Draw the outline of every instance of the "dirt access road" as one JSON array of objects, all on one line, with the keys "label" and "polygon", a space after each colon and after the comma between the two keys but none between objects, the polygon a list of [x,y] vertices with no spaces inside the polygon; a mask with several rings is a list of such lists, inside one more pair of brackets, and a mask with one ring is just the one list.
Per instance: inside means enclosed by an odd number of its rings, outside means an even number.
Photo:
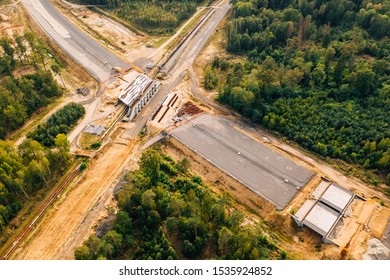
[{"label": "dirt access road", "polygon": [[[112,194],[107,191],[112,183],[119,176],[133,151],[134,144],[130,142],[115,142],[103,148],[106,151],[97,159],[91,161],[84,175],[70,186],[67,192],[63,194],[50,211],[47,216],[37,227],[22,246],[15,252],[11,259],[45,260],[46,259],[73,259],[73,251],[75,246],[79,246],[93,225],[94,221],[90,219],[85,219],[87,215],[97,204],[100,199],[107,197],[107,193],[111,198]],[[84,225],[83,229],[83,234],[78,234],[83,238],[80,240],[71,235],[79,229],[80,225]]]},{"label": "dirt access road", "polygon": [[[223,42],[214,38],[203,50],[196,60],[193,67],[189,68],[189,73],[191,80],[191,89],[192,93],[200,102],[212,108],[217,115],[227,115],[233,120],[237,122],[237,126],[253,137],[256,138],[268,146],[282,154],[296,161],[307,165],[320,174],[326,176],[340,185],[349,189],[360,195],[369,198],[373,198],[384,201],[386,205],[390,205],[390,198],[381,192],[374,189],[374,187],[367,184],[354,177],[347,176],[330,165],[319,159],[313,157],[308,153],[281,140],[259,126],[254,125],[234,111],[230,111],[227,107],[222,106],[211,98],[217,93],[207,91],[199,86],[202,80],[201,74],[204,68],[214,56],[222,56],[226,53],[222,49]],[[287,213],[292,209],[288,207],[283,211]]]},{"label": "dirt access road", "polygon": [[[83,241],[91,232],[99,214],[99,210],[104,211],[105,204],[112,196],[112,190],[116,180],[124,169],[127,163],[133,156],[136,151],[134,142],[120,138],[120,134],[124,131],[119,127],[113,134],[113,138],[107,146],[102,148],[100,155],[97,160],[92,160],[90,165],[82,178],[74,183],[74,186],[68,189],[67,193],[64,193],[60,199],[24,243],[10,258],[15,259],[73,259],[74,248],[81,245]],[[200,31],[201,36],[196,36],[189,46],[184,50],[183,59],[172,68],[172,75],[178,75],[172,78],[175,81],[181,79],[180,74],[188,60],[188,52],[192,55],[196,56],[207,40],[212,34],[214,29],[227,12],[230,7],[225,3],[223,12],[215,13],[220,17],[214,18],[206,24],[206,33]],[[142,119],[138,118],[137,122],[134,126],[141,123],[142,127],[146,121],[151,111],[158,102],[155,97],[149,104],[148,108],[144,108],[144,114]],[[175,83],[169,83],[169,87],[173,87]],[[191,57],[192,62],[196,57]]]}]

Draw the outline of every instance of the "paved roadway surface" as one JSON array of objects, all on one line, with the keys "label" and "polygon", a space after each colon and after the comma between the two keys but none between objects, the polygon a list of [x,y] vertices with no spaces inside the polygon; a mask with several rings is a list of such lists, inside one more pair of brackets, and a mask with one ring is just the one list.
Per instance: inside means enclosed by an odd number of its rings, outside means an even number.
[{"label": "paved roadway surface", "polygon": [[212,17],[212,15],[215,11],[216,10],[212,9],[207,12],[202,20],[188,36],[183,44],[173,53],[169,59],[160,70],[161,73],[169,73],[175,65],[188,46],[188,42],[190,42],[198,33],[204,26],[203,22],[204,23]]},{"label": "paved roadway surface", "polygon": [[307,184],[315,173],[297,164],[293,161],[272,150],[234,127],[234,122],[229,119],[222,117],[217,117],[204,114],[179,127],[172,132],[172,136],[198,153],[225,172],[251,189],[276,205],[278,210],[282,210],[286,207],[296,194],[298,190]]},{"label": "paved roadway surface", "polygon": [[75,60],[88,70],[91,75],[100,81],[106,80],[112,72],[112,67],[117,66],[123,69],[127,69],[131,66],[112,53],[79,29],[64,16],[51,4],[49,0],[20,0],[24,5],[32,16],[41,27],[56,43],[59,46]]},{"label": "paved roadway surface", "polygon": [[143,109],[135,121],[135,125],[128,134],[132,137],[137,136],[143,128],[154,109],[163,99],[169,91],[176,87],[185,75],[185,69],[189,69],[200,52],[206,43],[215,31],[218,25],[226,15],[230,8],[229,1],[225,1],[219,6],[213,7],[215,11],[205,25],[191,36],[190,40],[186,41],[169,61],[165,64],[169,66],[170,71],[169,74],[170,78],[166,81],[164,83],[161,88],[151,100]]}]

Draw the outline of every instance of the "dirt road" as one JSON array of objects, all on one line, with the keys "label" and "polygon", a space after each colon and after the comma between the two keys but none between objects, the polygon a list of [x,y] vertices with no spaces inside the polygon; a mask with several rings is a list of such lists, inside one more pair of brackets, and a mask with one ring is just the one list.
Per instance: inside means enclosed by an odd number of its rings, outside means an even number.
[{"label": "dirt road", "polygon": [[193,67],[188,68],[191,79],[191,90],[194,96],[202,102],[215,109],[216,115],[229,115],[231,119],[235,121],[238,127],[247,133],[263,142],[264,137],[270,141],[265,144],[277,151],[293,159],[299,163],[303,163],[310,166],[318,173],[326,176],[340,185],[349,189],[360,195],[367,197],[376,198],[384,201],[386,205],[390,205],[390,198],[384,194],[376,190],[371,186],[364,183],[356,178],[347,176],[343,174],[328,164],[316,158],[312,157],[303,151],[284,142],[259,126],[254,125],[244,118],[213,100],[210,97],[211,94],[199,86],[202,78],[200,74],[203,70],[206,64],[210,63],[211,58],[217,55],[223,55],[221,40],[215,39],[206,46],[195,62]]},{"label": "dirt road", "polygon": [[[87,237],[97,220],[99,213],[104,212],[105,203],[111,198],[113,188],[117,179],[134,152],[134,142],[123,139],[114,139],[103,149],[99,159],[93,160],[82,178],[67,190],[59,200],[47,214],[40,224],[34,230],[24,243],[11,257],[11,259],[73,259],[74,246],[80,246],[83,240]],[[198,53],[205,42],[205,38],[201,38],[204,40],[196,41],[196,49]],[[216,23],[207,26],[207,32],[210,36]],[[93,101],[88,111],[96,112],[97,106]],[[177,76],[174,81],[182,79],[179,75],[182,70],[176,70]],[[63,37],[67,37],[68,26],[63,31]],[[227,9],[222,12],[217,13],[220,17],[226,14]],[[190,47],[192,57],[198,54]],[[121,128],[119,128],[113,135],[120,135]],[[78,130],[76,129],[69,138],[74,137]],[[37,0],[33,3],[39,2],[44,0]],[[86,120],[91,116],[87,115]],[[225,5],[225,9],[229,8]]]},{"label": "dirt road", "polygon": [[[74,246],[79,246],[87,235],[95,219],[85,219],[88,212],[97,206],[104,211],[104,204],[96,204],[104,194],[112,195],[112,190],[115,179],[119,176],[133,151],[133,143],[121,141],[120,143],[113,142],[110,146],[105,147],[105,153],[99,158],[92,161],[82,178],[72,186],[72,190],[64,194],[51,210],[49,210],[47,216],[39,225],[29,237],[26,243],[21,246],[10,259],[46,260],[47,259],[73,259]],[[79,230],[80,225],[82,225],[81,238],[75,238],[73,234]]]}]

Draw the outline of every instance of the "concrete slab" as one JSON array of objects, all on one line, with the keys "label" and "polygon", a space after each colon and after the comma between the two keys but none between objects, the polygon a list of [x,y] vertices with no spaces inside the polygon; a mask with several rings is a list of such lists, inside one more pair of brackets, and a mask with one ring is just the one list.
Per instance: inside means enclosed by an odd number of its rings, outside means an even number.
[{"label": "concrete slab", "polygon": [[341,213],[353,197],[353,193],[350,191],[334,183],[332,183],[320,198],[321,201],[330,206],[336,210]]},{"label": "concrete slab", "polygon": [[305,202],[297,212],[294,216],[300,222],[302,222],[314,206],[316,203],[316,201],[314,200],[306,200]]},{"label": "concrete slab", "polygon": [[333,226],[339,218],[340,214],[322,203],[317,203],[312,209],[303,222],[303,224],[309,227],[321,235],[325,236],[329,233]]},{"label": "concrete slab", "polygon": [[317,200],[321,198],[321,197],[324,193],[328,187],[331,183],[332,182],[328,182],[323,180],[321,182],[312,193],[311,196],[312,199],[316,199]]},{"label": "concrete slab", "polygon": [[196,152],[228,174],[242,183],[255,192],[272,202],[279,210],[285,208],[296,194],[299,188],[304,187],[314,174],[314,172],[309,170],[265,146],[263,144],[243,133],[234,126],[234,122],[226,118],[212,116],[205,114],[196,118],[176,129],[172,132],[172,136]]}]

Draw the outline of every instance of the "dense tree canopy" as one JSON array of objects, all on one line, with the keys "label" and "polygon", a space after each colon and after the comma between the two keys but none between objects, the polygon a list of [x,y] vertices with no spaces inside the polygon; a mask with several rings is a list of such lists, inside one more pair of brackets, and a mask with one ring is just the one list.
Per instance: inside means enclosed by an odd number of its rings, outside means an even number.
[{"label": "dense tree canopy", "polygon": [[[15,130],[24,124],[29,117],[39,109],[49,104],[50,99],[60,96],[62,92],[55,80],[53,78],[50,72],[46,71],[46,66],[44,58],[43,48],[32,33],[26,33],[22,36],[17,34],[12,40],[7,37],[0,38],[0,53],[2,53],[0,57],[0,139],[4,139],[8,133]],[[24,75],[17,74],[22,72],[32,67],[34,73]]]},{"label": "dense tree canopy", "polygon": [[389,82],[390,26],[390,1],[363,1],[337,0],[327,1],[289,0],[283,1],[257,0],[237,1],[233,2],[233,13],[227,28],[227,50],[242,57],[215,57],[211,65],[205,69],[204,86],[208,89],[218,89],[219,93],[218,100],[227,104],[253,121],[290,138],[304,147],[321,155],[344,160],[351,163],[356,163],[380,175],[390,185],[390,126],[390,86]]},{"label": "dense tree canopy", "polygon": [[[46,50],[33,33],[26,33],[18,36],[0,38],[0,234],[22,207],[25,201],[36,195],[38,190],[55,184],[57,180],[69,166],[71,159],[69,152],[69,145],[65,136],[59,133],[66,133],[71,125],[84,113],[84,108],[80,105],[72,105],[54,115],[49,120],[50,126],[45,126],[45,134],[50,135],[50,141],[40,143],[28,137],[18,148],[13,147],[12,143],[3,141],[7,134],[21,127],[27,119],[55,98],[61,95],[62,91],[47,68]],[[56,148],[51,151],[41,144]],[[57,126],[57,131],[51,128]]]},{"label": "dense tree canopy", "polygon": [[85,114],[85,110],[83,106],[79,104],[73,102],[66,105],[51,116],[45,124],[38,125],[37,129],[28,134],[28,137],[33,139],[47,147],[53,147],[56,143],[56,137],[60,134],[67,134],[70,130],[73,125]]},{"label": "dense tree canopy", "polygon": [[16,215],[23,205],[23,201],[38,190],[50,184],[69,166],[70,160],[69,149],[59,145],[57,151],[52,151],[43,147],[40,143],[30,139],[26,139],[18,148],[14,148],[12,143],[0,140],[0,233],[13,217]]},{"label": "dense tree canopy", "polygon": [[[185,159],[179,162],[173,161],[169,156],[155,150],[147,150],[141,158],[140,163],[140,170],[129,173],[126,178],[128,183],[118,192],[118,202],[119,210],[113,228],[101,239],[93,235],[80,247],[75,249],[75,259],[208,259],[212,258],[229,259],[261,259],[286,258],[286,253],[280,250],[264,236],[261,229],[255,224],[243,225],[244,217],[243,213],[235,209],[228,199],[215,194],[203,183],[201,178],[189,172],[189,161]],[[159,170],[157,181],[152,181],[150,176],[156,176],[150,169]]]}]

